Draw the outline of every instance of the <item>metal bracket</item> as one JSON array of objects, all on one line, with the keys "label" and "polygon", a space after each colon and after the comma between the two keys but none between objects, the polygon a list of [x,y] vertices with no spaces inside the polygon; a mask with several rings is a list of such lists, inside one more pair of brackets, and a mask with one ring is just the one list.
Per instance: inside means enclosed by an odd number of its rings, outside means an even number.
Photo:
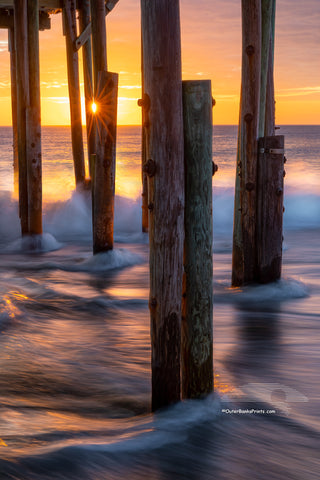
[{"label": "metal bracket", "polygon": [[279,149],[273,148],[267,149],[261,148],[260,150],[259,148],[259,153],[264,154],[264,153],[277,154],[281,155],[285,153],[284,149]]}]

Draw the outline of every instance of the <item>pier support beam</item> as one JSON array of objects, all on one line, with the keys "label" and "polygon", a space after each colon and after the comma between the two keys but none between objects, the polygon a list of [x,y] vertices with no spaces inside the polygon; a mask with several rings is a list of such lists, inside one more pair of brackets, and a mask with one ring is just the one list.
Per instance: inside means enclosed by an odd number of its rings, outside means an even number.
[{"label": "pier support beam", "polygon": [[78,53],[75,44],[77,36],[76,23],[76,0],[63,0],[63,23],[66,40],[67,65],[70,108],[72,146],[76,187],[84,185],[85,175],[85,170],[83,142],[81,111],[80,88],[79,76]]},{"label": "pier support beam", "polygon": [[184,267],[185,272],[183,298],[182,333],[182,398],[197,398],[210,393],[213,389],[213,325],[212,321],[213,301],[213,275],[212,252],[213,233],[212,220],[212,176],[213,172],[212,153],[212,105],[211,81],[183,81],[184,156],[185,160],[185,234]]},{"label": "pier support beam", "polygon": [[10,55],[10,64],[11,86],[11,100],[12,116],[13,138],[13,160],[14,182],[14,194],[16,198],[18,198],[19,192],[19,170],[18,139],[18,124],[17,113],[18,103],[17,99],[16,62],[16,51],[15,42],[14,27],[8,29],[8,40]]},{"label": "pier support beam", "polygon": [[96,120],[97,124],[96,149],[93,194],[93,254],[113,249],[114,239],[113,233],[114,227],[114,211],[115,177],[116,133],[118,74],[107,72],[107,58],[105,12],[105,0],[98,0],[91,4],[91,13],[94,83],[94,97],[97,105]]},{"label": "pier support beam", "polygon": [[275,104],[274,81],[274,57],[275,23],[275,18],[276,0],[272,0],[272,15],[271,19],[269,47],[268,67],[267,78],[266,97],[265,120],[265,125],[264,136],[275,136]]},{"label": "pier support beam", "polygon": [[181,317],[184,227],[184,169],[182,103],[180,22],[179,0],[141,0],[145,92],[150,98],[149,120],[150,124],[149,157],[145,165],[145,171],[148,176],[150,267],[150,297],[149,304],[151,320],[152,364],[152,409],[155,410],[180,400],[180,371]]},{"label": "pier support beam", "polygon": [[[96,124],[94,121],[94,115],[92,109],[92,104],[94,95],[93,86],[92,54],[92,47],[91,36],[90,34],[82,48],[83,62],[84,89],[85,97],[86,123],[87,138],[88,160],[90,177],[92,177],[91,155],[95,154],[96,147],[95,142],[96,141],[95,130]],[[79,5],[79,19],[80,31],[84,32],[86,28],[90,25],[91,20],[90,7],[90,0],[80,0]]]},{"label": "pier support beam", "polygon": [[102,71],[98,77],[98,84],[99,88],[96,101],[97,105],[97,142],[95,162],[93,193],[93,253],[95,254],[113,249],[114,237],[114,213],[115,179],[116,139],[117,113],[118,74]]},{"label": "pier support beam", "polygon": [[255,278],[256,258],[256,205],[257,183],[257,146],[259,122],[260,89],[261,69],[261,0],[242,0],[242,70],[240,116],[239,124],[236,185],[234,218],[232,273],[232,285],[237,286],[252,282]]},{"label": "pier support beam", "polygon": [[27,122],[27,159],[28,205],[29,227],[29,234],[42,234],[42,176],[41,141],[40,87],[39,50],[39,4],[38,0],[27,0],[28,46],[29,80],[29,105],[26,116]]},{"label": "pier support beam", "polygon": [[257,224],[257,282],[266,283],[278,280],[281,276],[282,254],[283,198],[284,184],[284,136],[280,136],[264,137],[259,139],[258,175]]},{"label": "pier support beam", "polygon": [[15,34],[16,56],[17,103],[18,146],[19,168],[19,214],[20,218],[22,235],[29,234],[28,207],[27,163],[26,132],[26,114],[29,103],[28,48],[27,6],[27,0],[14,0],[14,28]]}]

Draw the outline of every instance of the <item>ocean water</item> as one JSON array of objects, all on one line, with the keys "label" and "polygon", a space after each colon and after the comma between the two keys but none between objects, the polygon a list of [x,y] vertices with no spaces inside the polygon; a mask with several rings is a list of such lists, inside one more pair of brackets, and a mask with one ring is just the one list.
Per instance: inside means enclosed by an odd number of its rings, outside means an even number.
[{"label": "ocean water", "polygon": [[281,281],[269,285],[230,289],[233,201],[237,128],[230,126],[214,126],[213,157],[220,168],[213,179],[214,257],[214,358],[215,394],[203,400],[183,402],[155,414],[150,413],[150,347],[148,301],[148,239],[141,231],[140,176],[140,128],[120,127],[118,131],[115,226],[115,251],[91,257],[91,234],[90,199],[74,193],[69,129],[62,127],[43,127],[44,233],[42,238],[20,239],[16,200],[13,193],[11,128],[0,129],[0,480],[111,480],[115,479],[186,480],[315,480],[319,478],[320,418],[319,414],[320,318],[320,126],[282,126],[279,133],[285,135],[286,158],[283,273]]}]

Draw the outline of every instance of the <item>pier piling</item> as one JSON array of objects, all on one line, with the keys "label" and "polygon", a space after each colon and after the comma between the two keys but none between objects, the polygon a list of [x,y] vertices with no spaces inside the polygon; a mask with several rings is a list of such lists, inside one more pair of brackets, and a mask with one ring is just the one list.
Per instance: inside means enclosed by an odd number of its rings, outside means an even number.
[{"label": "pier piling", "polygon": [[181,307],[182,298],[183,245],[184,239],[184,171],[182,101],[181,58],[179,0],[141,0],[141,17],[143,40],[144,89],[150,100],[149,121],[149,156],[144,169],[148,177],[149,242],[150,248],[150,292],[149,305],[151,321],[152,365],[152,411],[180,400]]},{"label": "pier piling", "polygon": [[79,76],[78,53],[75,45],[77,36],[76,13],[76,0],[63,0],[63,24],[66,41],[67,66],[68,76],[68,82],[70,109],[71,125],[71,135],[76,187],[83,186],[85,179],[85,169],[81,112],[80,87]]},{"label": "pier piling", "polygon": [[29,103],[29,90],[28,47],[27,7],[27,0],[14,0],[14,28],[15,34],[16,56],[17,105],[18,144],[19,172],[19,212],[21,227],[21,232],[24,236],[29,233],[28,208],[27,162],[26,133],[26,114]]},{"label": "pier piling", "polygon": [[10,66],[11,88],[11,98],[12,118],[13,140],[13,160],[14,182],[14,193],[17,198],[19,194],[19,166],[18,143],[18,128],[17,109],[18,105],[17,96],[17,83],[16,78],[17,74],[16,69],[16,51],[15,40],[14,27],[8,28],[8,42],[10,54]]},{"label": "pier piling", "polygon": [[210,393],[213,389],[213,325],[212,321],[213,299],[213,275],[212,252],[213,231],[212,222],[212,176],[213,172],[212,153],[212,104],[211,81],[183,81],[184,156],[185,160],[185,219],[184,278],[182,328],[182,398],[197,398]]},{"label": "pier piling", "polygon": [[[96,148],[96,123],[94,120],[94,116],[92,108],[93,96],[93,80],[92,57],[92,48],[91,35],[89,35],[82,47],[83,67],[84,87],[85,101],[86,121],[87,143],[88,157],[89,175],[92,177],[91,155],[95,154]],[[91,25],[90,0],[81,0],[79,3],[79,21],[80,31],[83,32]]]},{"label": "pier piling", "polygon": [[29,99],[30,103],[27,110],[26,121],[27,140],[26,144],[27,152],[27,173],[28,195],[28,210],[29,234],[42,234],[42,169],[41,146],[41,125],[40,102],[40,80],[39,57],[39,5],[38,0],[28,0],[27,4],[28,34],[28,52],[29,74]]},{"label": "pier piling", "polygon": [[113,249],[114,211],[115,181],[116,130],[117,118],[117,107],[118,75],[107,71],[107,58],[105,12],[105,0],[98,0],[91,4],[91,14],[94,84],[94,99],[97,106],[96,119],[97,130],[96,137],[96,150],[93,195],[93,254]]},{"label": "pier piling", "polygon": [[264,137],[259,139],[258,175],[257,226],[257,278],[260,283],[267,283],[280,279],[281,273],[282,256],[283,214],[284,169],[284,136],[280,136]]}]

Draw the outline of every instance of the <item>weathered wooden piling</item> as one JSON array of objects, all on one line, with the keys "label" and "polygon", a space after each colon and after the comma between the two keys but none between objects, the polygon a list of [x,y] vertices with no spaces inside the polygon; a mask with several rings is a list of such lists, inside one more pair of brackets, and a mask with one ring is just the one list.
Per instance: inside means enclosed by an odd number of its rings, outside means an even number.
[{"label": "weathered wooden piling", "polygon": [[210,393],[213,389],[213,324],[212,320],[213,300],[213,275],[212,252],[213,231],[212,224],[212,176],[213,172],[212,153],[212,106],[211,81],[183,81],[184,156],[185,160],[185,214],[184,281],[182,327],[182,397],[187,398],[196,398]]},{"label": "weathered wooden piling", "polygon": [[40,98],[40,80],[39,57],[39,4],[38,0],[28,0],[27,5],[28,45],[29,83],[29,105],[27,109],[26,122],[27,140],[26,144],[27,152],[27,177],[28,199],[28,216],[29,234],[42,234],[42,173],[41,150],[41,131]]},{"label": "weathered wooden piling", "polygon": [[269,51],[268,66],[267,79],[266,96],[265,119],[265,125],[264,136],[271,136],[275,135],[275,104],[274,81],[274,47],[275,25],[275,20],[276,0],[272,0],[272,11],[270,33],[270,40]]},{"label": "weathered wooden piling", "polygon": [[[18,125],[17,112],[18,104],[17,100],[16,63],[16,51],[15,42],[14,27],[8,29],[8,40],[10,55],[10,66],[11,88],[11,99],[12,117],[13,139],[13,159],[14,181],[14,193],[17,198],[19,191],[19,172],[18,139]],[[13,15],[12,18],[13,21]]]},{"label": "weathered wooden piling", "polygon": [[105,21],[105,0],[97,0],[91,7],[94,84],[95,85],[94,96],[97,107],[96,119],[97,125],[96,153],[94,179],[93,218],[93,253],[98,253],[112,249],[113,245],[115,179],[116,132],[117,108],[118,74],[107,72],[106,26]]},{"label": "weathered wooden piling", "polygon": [[99,73],[107,70],[107,58],[106,35],[106,28],[105,19],[106,11],[105,4],[104,0],[96,0],[95,2],[91,2],[91,19],[92,41],[93,68],[94,78],[94,92],[95,98],[97,97]]},{"label": "weathered wooden piling", "polygon": [[76,16],[76,0],[63,0],[63,24],[66,41],[67,66],[68,76],[68,82],[70,109],[72,147],[74,166],[76,186],[80,187],[84,184],[85,176],[85,169],[83,143],[82,123],[81,114],[80,86],[79,77],[78,53],[76,46],[77,33]]},{"label": "weathered wooden piling", "polygon": [[257,217],[257,280],[262,283],[266,283],[274,281],[280,278],[281,274],[282,252],[282,234],[283,211],[284,145],[284,136],[280,136],[264,137],[259,139],[258,176]]},{"label": "weathered wooden piling", "polygon": [[145,92],[150,100],[149,120],[150,124],[149,149],[149,157],[145,165],[145,171],[148,176],[150,265],[150,297],[149,304],[151,320],[152,364],[152,409],[156,410],[180,399],[181,306],[182,296],[183,247],[184,237],[184,169],[182,103],[180,22],[179,0],[141,0],[141,21],[142,25]]},{"label": "weathered wooden piling", "polygon": [[16,55],[17,106],[18,143],[19,171],[19,212],[22,236],[29,233],[28,200],[27,169],[26,127],[26,112],[29,105],[29,89],[28,46],[27,8],[27,0],[14,0],[14,27],[15,35]]},{"label": "weathered wooden piling", "polygon": [[256,253],[256,200],[257,178],[257,148],[259,117],[260,89],[261,61],[261,0],[242,0],[242,71],[240,117],[239,129],[237,177],[234,218],[232,273],[232,286],[238,286],[253,281],[255,277]]},{"label": "weathered wooden piling", "polygon": [[115,170],[116,146],[117,97],[118,89],[118,75],[115,73],[105,72],[99,72],[97,98],[97,141],[94,179],[93,220],[93,250],[94,254],[110,250],[113,248],[114,238],[113,232],[114,224]]},{"label": "weathered wooden piling", "polygon": [[87,142],[88,156],[89,172],[91,178],[92,176],[91,155],[95,154],[96,144],[95,145],[96,139],[96,123],[94,120],[94,114],[92,109],[93,97],[93,80],[92,57],[91,26],[90,0],[80,0],[79,5],[79,24],[82,36],[86,31],[90,31],[85,37],[82,47],[83,65],[84,87],[85,100],[86,120]]},{"label": "weathered wooden piling", "polygon": [[258,137],[264,137],[265,133],[266,104],[267,92],[269,57],[270,43],[272,32],[272,18],[273,0],[261,0],[261,68],[260,91],[259,121],[259,128]]},{"label": "weathered wooden piling", "polygon": [[138,101],[138,105],[142,108],[142,141],[141,160],[142,194],[142,232],[148,232],[148,184],[147,175],[144,170],[146,162],[149,156],[148,152],[149,144],[149,126],[150,128],[149,115],[150,104],[149,97],[145,94],[144,79],[144,72],[143,49],[143,37],[141,31],[141,68],[142,98]]}]

